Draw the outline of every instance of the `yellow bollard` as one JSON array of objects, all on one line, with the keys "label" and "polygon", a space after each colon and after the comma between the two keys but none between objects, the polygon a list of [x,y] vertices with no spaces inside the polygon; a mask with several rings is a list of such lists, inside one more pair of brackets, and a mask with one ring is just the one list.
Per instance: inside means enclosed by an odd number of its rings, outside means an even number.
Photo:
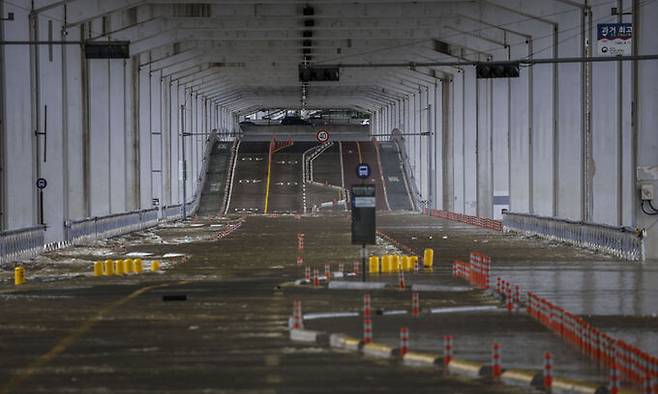
[{"label": "yellow bollard", "polygon": [[401,256],[401,271],[409,271],[409,266],[410,261],[409,256],[408,256],[404,255],[406,256]]},{"label": "yellow bollard", "polygon": [[143,272],[143,261],[140,259],[135,259],[134,261],[133,259],[134,268],[134,272],[139,274]]},{"label": "yellow bollard", "polygon": [[386,256],[386,271],[384,272],[393,272],[393,255],[390,255],[390,254]]},{"label": "yellow bollard", "polygon": [[152,272],[156,272],[160,270],[160,262],[156,260],[155,260],[151,262],[151,270]]},{"label": "yellow bollard", "polygon": [[389,264],[390,262],[390,255],[383,255],[381,259],[381,268],[380,272],[382,273],[386,273],[390,272]]},{"label": "yellow bollard", "polygon": [[424,258],[423,263],[424,267],[428,268],[432,268],[433,266],[433,258],[434,254],[433,249],[428,248],[424,250]]},{"label": "yellow bollard", "polygon": [[413,270],[415,271],[416,264],[418,263],[418,256],[410,256],[410,260],[411,270]]},{"label": "yellow bollard", "polygon": [[25,282],[25,272],[24,268],[19,266],[15,268],[15,274],[14,281],[16,286],[23,285]]},{"label": "yellow bollard", "polygon": [[369,261],[369,273],[378,273],[380,272],[379,261],[379,257],[377,256],[370,256]]},{"label": "yellow bollard", "polygon": [[125,259],[124,261],[123,259],[124,272],[127,274],[133,273],[134,272],[133,267],[133,260],[131,259]]},{"label": "yellow bollard", "polygon": [[112,276],[114,273],[114,268],[113,261],[108,259],[109,260],[105,260],[104,265],[104,275],[108,276]]},{"label": "yellow bollard", "polygon": [[397,255],[393,255],[392,258],[392,272],[398,272],[400,271],[401,257],[402,256]]},{"label": "yellow bollard", "polygon": [[114,262],[114,271],[115,275],[124,275],[125,271],[124,270],[124,265],[122,260],[117,260],[115,261]]},{"label": "yellow bollard", "polygon": [[103,275],[103,263],[99,262],[101,261],[96,261],[94,264],[94,275],[97,277],[99,277]]}]

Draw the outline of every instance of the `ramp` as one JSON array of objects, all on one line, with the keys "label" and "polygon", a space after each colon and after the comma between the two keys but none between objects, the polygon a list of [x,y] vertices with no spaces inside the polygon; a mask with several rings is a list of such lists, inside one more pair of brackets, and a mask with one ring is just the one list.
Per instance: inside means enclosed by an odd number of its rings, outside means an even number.
[{"label": "ramp", "polygon": [[401,158],[399,151],[398,145],[393,142],[380,142],[380,152],[382,167],[389,205],[392,210],[414,210],[410,196],[405,175],[403,170]]},{"label": "ramp", "polygon": [[203,191],[200,198],[199,207],[197,214],[200,216],[208,216],[217,215],[222,213],[227,191],[227,184],[229,177],[228,170],[229,172],[231,154],[233,145],[233,142],[225,142],[217,141],[213,146],[209,160],[207,176]]}]

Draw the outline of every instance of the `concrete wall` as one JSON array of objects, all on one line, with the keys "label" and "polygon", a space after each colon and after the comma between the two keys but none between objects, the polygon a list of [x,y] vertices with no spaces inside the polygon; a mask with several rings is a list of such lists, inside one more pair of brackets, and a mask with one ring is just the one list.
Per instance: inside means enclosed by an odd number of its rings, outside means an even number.
[{"label": "concrete wall", "polygon": [[[478,216],[500,218],[501,209],[615,225],[648,228],[648,257],[658,257],[658,231],[649,216],[641,212],[637,190],[641,182],[655,183],[657,177],[644,171],[636,183],[635,166],[652,167],[658,165],[657,114],[655,105],[658,94],[658,61],[637,61],[637,86],[633,87],[633,62],[543,64],[522,68],[518,79],[476,80],[473,66],[465,66],[462,70],[435,68],[438,83],[449,83],[448,106],[441,106],[441,114],[432,117],[449,119],[433,131],[446,144],[434,152],[434,158],[424,157],[428,140],[415,136],[406,137],[416,184],[421,192],[420,200],[432,199],[430,206]],[[474,34],[450,35],[450,45],[464,48],[462,60],[497,60],[587,56],[590,49],[596,57],[596,23],[616,22],[619,17],[610,15],[610,3],[602,0],[586,1],[497,0],[480,4],[479,13],[454,23],[463,31],[478,31]],[[425,105],[423,94],[401,92],[408,98],[385,108],[389,112],[401,114],[401,121],[384,122],[385,132],[399,127],[405,134],[424,131],[422,111]],[[655,37],[658,28],[655,23],[658,4],[639,2],[635,32],[639,54],[658,54]],[[440,183],[441,198],[432,198],[427,187],[432,182]],[[631,11],[632,0],[622,1],[625,11]],[[636,126],[633,122],[633,102],[637,103]],[[383,109],[374,111],[376,118],[385,116]],[[631,23],[632,16],[627,15],[621,20]],[[423,85],[425,79],[419,77],[417,83]],[[418,73],[427,73],[428,69],[419,69]],[[436,166],[436,171],[429,171],[430,166]]]},{"label": "concrete wall", "polygon": [[[47,241],[63,240],[65,221],[151,208],[155,199],[166,205],[180,204],[182,200],[179,163],[182,159],[181,140],[180,106],[185,105],[187,131],[196,134],[186,137],[188,169],[187,201],[193,198],[203,155],[205,141],[212,128],[222,127],[232,129],[235,118],[231,112],[222,109],[202,95],[186,96],[187,84],[174,81],[175,74],[163,75],[162,67],[155,71],[146,63],[162,57],[172,50],[170,46],[138,54],[129,59],[84,60],[80,44],[69,45],[5,45],[0,48],[2,108],[0,203],[2,211],[0,229],[17,229],[38,224],[38,193],[34,183],[39,176],[47,179],[48,185],[43,194]],[[72,23],[64,30],[64,21],[68,14],[63,5],[38,12],[30,19],[31,0],[17,0],[2,5],[2,15],[13,11],[16,20],[0,22],[3,39],[9,41],[79,41],[123,29],[132,23],[151,18],[150,7],[141,7],[137,13],[117,12],[81,24]]]}]

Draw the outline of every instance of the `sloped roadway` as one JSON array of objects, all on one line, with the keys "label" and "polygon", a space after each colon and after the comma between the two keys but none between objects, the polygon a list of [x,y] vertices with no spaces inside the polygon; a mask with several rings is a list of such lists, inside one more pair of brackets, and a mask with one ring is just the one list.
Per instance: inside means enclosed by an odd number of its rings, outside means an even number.
[{"label": "sloped roadway", "polygon": [[[298,345],[289,341],[285,326],[295,294],[276,288],[282,282],[300,276],[295,264],[297,232],[306,232],[307,261],[319,264],[328,261],[350,263],[359,252],[349,244],[349,222],[346,216],[309,218],[249,216],[240,230],[221,240],[175,245],[147,245],[127,249],[158,253],[178,252],[191,254],[190,261],[164,273],[125,277],[72,279],[48,284],[29,284],[17,289],[5,283],[0,286],[0,393],[318,393],[322,392],[451,393],[516,392],[510,387],[490,387],[443,378],[439,374],[418,371],[383,362],[364,361],[359,355],[334,352],[319,347]],[[339,306],[344,296],[310,292],[303,294],[304,307],[322,310]],[[187,301],[163,302],[163,295],[187,296]]]}]

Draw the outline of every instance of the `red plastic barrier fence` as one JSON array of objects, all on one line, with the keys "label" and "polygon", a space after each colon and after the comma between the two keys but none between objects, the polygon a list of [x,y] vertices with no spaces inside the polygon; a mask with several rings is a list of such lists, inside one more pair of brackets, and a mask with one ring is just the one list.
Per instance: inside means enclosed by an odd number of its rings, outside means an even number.
[{"label": "red plastic barrier fence", "polygon": [[469,282],[474,287],[480,289],[488,289],[490,285],[491,269],[491,258],[488,256],[480,252],[472,252],[468,263],[458,260],[454,261],[452,271],[453,277],[463,279]]},{"label": "red plastic barrier fence", "polygon": [[[613,374],[619,373],[622,378],[644,388],[646,393],[658,394],[658,386],[655,382],[658,372],[658,362],[657,358],[622,340],[616,339],[593,326],[584,320],[547,300],[529,291],[528,295],[527,310],[529,315],[567,342],[577,348],[584,354],[604,367],[611,368],[611,390],[613,381]],[[647,386],[651,386],[651,391],[646,391]]]},{"label": "red plastic barrier fence", "polygon": [[429,210],[425,209],[424,213],[430,216],[452,221],[455,221],[473,225],[497,231],[502,231],[503,227],[502,222],[497,220],[475,216],[466,215],[448,211],[438,210]]}]

